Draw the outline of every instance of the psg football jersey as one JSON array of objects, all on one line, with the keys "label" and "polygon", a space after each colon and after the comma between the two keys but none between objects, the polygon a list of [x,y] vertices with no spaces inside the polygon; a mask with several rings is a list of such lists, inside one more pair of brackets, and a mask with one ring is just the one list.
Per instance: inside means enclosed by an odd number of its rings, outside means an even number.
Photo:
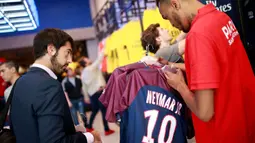
[{"label": "psg football jersey", "polygon": [[120,131],[121,129],[120,142],[123,143],[186,143],[187,127],[185,120],[186,108],[184,103],[178,94],[178,93],[171,89],[166,82],[164,75],[161,70],[157,69],[147,68],[142,68],[133,71],[129,76],[124,93],[123,93],[119,108],[119,112],[121,112],[121,124]]},{"label": "psg football jersey", "polygon": [[116,122],[116,115],[119,111],[118,110],[120,105],[120,101],[122,97],[124,90],[126,86],[126,82],[128,78],[128,74],[134,70],[137,69],[141,68],[145,68],[147,66],[143,63],[141,62],[137,62],[135,63],[120,67],[116,69],[115,69],[110,78],[102,95],[100,96],[99,101],[107,108],[106,115],[106,120],[110,122]]}]

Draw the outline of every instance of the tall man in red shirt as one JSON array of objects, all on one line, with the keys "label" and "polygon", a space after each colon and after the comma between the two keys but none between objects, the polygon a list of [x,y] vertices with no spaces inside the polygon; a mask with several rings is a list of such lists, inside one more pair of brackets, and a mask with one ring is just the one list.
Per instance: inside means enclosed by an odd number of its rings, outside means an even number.
[{"label": "tall man in red shirt", "polygon": [[163,18],[168,20],[177,28],[188,33],[186,38],[185,59],[185,63],[188,85],[185,84],[182,73],[179,69],[176,74],[167,72],[166,75],[169,85],[179,91],[188,106],[194,114],[193,118],[196,134],[197,143],[255,143],[255,112],[253,111],[255,108],[255,79],[249,61],[237,30],[231,19],[225,13],[218,11],[212,4],[204,5],[196,0],[157,0],[158,7]]}]

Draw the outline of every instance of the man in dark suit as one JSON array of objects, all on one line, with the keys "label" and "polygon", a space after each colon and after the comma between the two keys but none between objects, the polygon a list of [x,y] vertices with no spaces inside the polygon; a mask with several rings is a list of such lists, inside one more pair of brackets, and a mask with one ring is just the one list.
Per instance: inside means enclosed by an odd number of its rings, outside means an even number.
[{"label": "man in dark suit", "polygon": [[72,62],[72,56],[73,40],[66,32],[56,29],[45,29],[37,34],[34,39],[33,45],[34,49],[35,62],[31,67],[29,71],[18,80],[16,85],[14,88],[14,93],[10,113],[13,132],[16,137],[17,143],[84,143],[101,142],[100,136],[97,132],[85,133],[85,127],[80,125],[75,127],[69,109],[62,87],[55,74],[61,73],[66,68],[68,64]]}]

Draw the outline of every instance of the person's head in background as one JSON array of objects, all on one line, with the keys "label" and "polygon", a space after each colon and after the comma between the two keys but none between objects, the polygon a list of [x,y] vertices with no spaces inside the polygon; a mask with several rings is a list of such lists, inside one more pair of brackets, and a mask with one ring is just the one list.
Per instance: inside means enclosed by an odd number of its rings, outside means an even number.
[{"label": "person's head in background", "polygon": [[141,40],[143,48],[145,49],[148,44],[149,44],[154,47],[149,49],[149,51],[153,53],[155,53],[157,52],[159,48],[167,46],[171,45],[170,44],[171,39],[172,41],[172,37],[170,35],[168,30],[160,27],[160,24],[156,23],[158,24],[151,24],[142,34]]},{"label": "person's head in background", "polygon": [[15,62],[11,61],[9,61],[2,63],[0,66],[0,75],[3,79],[5,82],[9,82],[9,83],[13,84],[19,76],[18,69],[19,71],[19,67]]},{"label": "person's head in background", "polygon": [[70,77],[74,77],[76,75],[73,69],[69,67],[67,67],[66,70],[67,76]]},{"label": "person's head in background", "polygon": [[92,62],[89,58],[85,57],[84,57],[80,59],[79,64],[82,68],[84,68],[92,64]]},{"label": "person's head in background", "polygon": [[159,8],[159,10],[163,18],[164,19],[169,20],[172,25],[178,29],[186,33],[188,33],[191,27],[191,24],[193,19],[197,13],[198,9],[202,7],[204,5],[197,0],[156,0],[157,5]]},{"label": "person's head in background", "polygon": [[59,74],[65,70],[67,68],[68,64],[72,62],[73,41],[73,40],[70,35],[69,35],[63,31],[58,29],[47,29],[40,31],[35,37],[33,43],[34,53],[35,59],[35,63],[41,64],[48,67],[49,68],[54,72],[57,74]]}]

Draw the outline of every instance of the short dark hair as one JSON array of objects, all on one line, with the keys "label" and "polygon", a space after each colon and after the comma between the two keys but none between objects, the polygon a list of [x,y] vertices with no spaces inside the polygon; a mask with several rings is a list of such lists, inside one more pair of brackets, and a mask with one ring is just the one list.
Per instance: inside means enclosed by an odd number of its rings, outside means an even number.
[{"label": "short dark hair", "polygon": [[17,73],[19,69],[19,65],[13,61],[7,61],[3,63],[0,65],[5,65],[6,67],[10,69],[11,68],[15,68],[15,70]]},{"label": "short dark hair", "polygon": [[146,45],[147,47],[150,43],[151,46],[153,46],[153,48],[150,48],[149,51],[153,53],[156,53],[159,48],[160,45],[158,45],[156,39],[159,35],[159,32],[157,28],[160,27],[160,24],[158,23],[154,24],[152,24],[143,32],[142,33],[141,42],[144,49],[146,49]]},{"label": "short dark hair", "polygon": [[35,58],[36,59],[37,59],[45,55],[47,51],[47,48],[49,44],[53,44],[55,47],[57,51],[63,46],[67,43],[65,42],[70,42],[73,49],[74,44],[73,40],[70,35],[69,35],[65,32],[59,29],[49,28],[41,31],[36,35],[33,41],[34,54]]},{"label": "short dark hair", "polygon": [[162,2],[170,2],[170,0],[156,0],[156,4],[158,8],[160,6],[158,5]]}]

